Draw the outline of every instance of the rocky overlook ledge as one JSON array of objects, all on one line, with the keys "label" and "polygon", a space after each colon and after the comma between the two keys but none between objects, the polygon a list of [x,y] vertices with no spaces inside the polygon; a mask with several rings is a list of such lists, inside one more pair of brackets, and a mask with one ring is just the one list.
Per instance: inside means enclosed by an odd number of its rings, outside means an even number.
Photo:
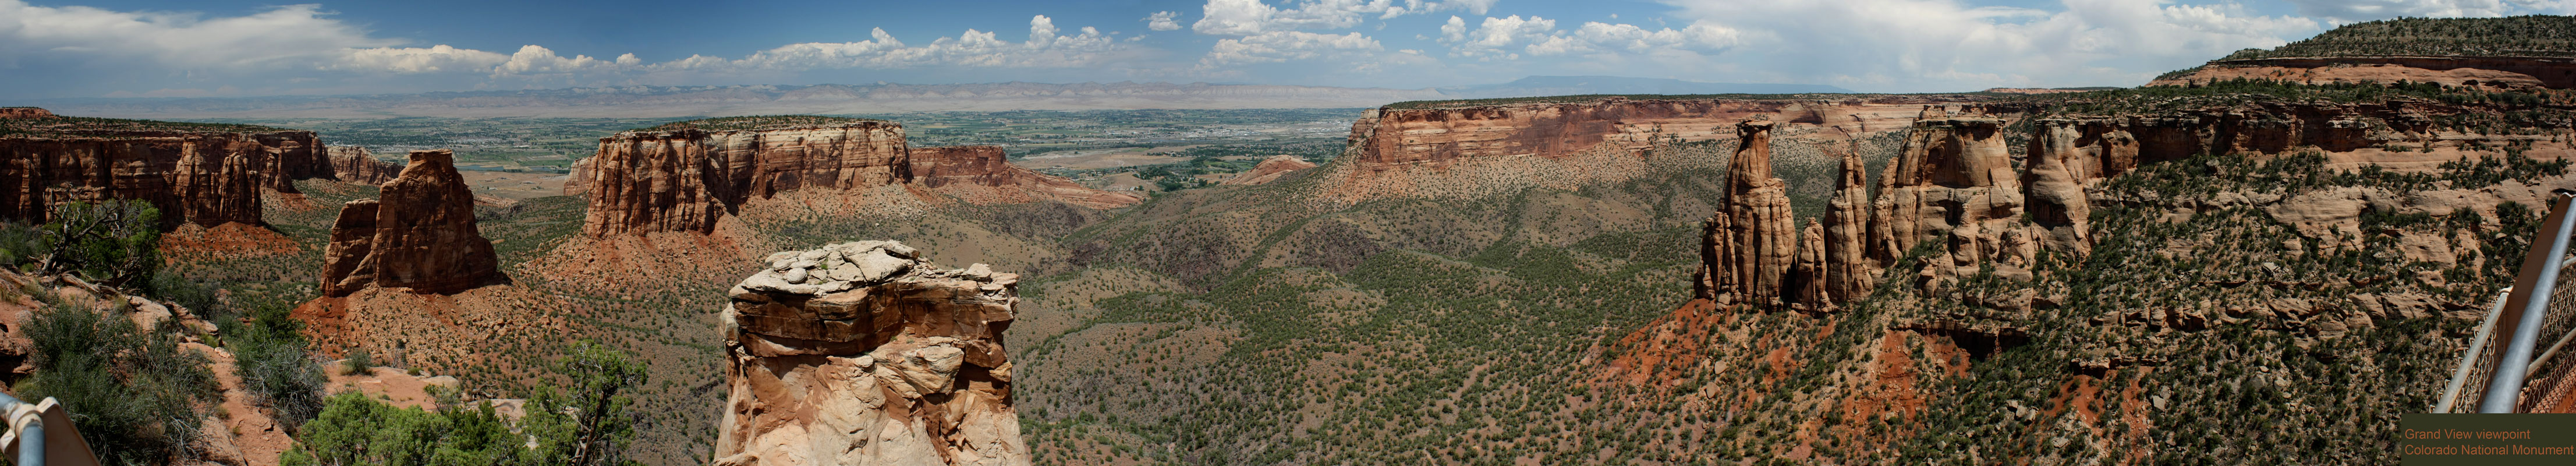
[{"label": "rocky overlook ledge", "polygon": [[728,393],[713,463],[720,465],[904,464],[909,465],[1023,465],[1031,463],[1011,397],[1011,366],[1002,338],[1017,309],[1016,274],[991,272],[983,263],[964,269],[940,269],[919,258],[914,248],[892,241],[861,241],[772,254],[769,265],[730,290],[730,303],[721,310],[729,357],[726,370]]}]

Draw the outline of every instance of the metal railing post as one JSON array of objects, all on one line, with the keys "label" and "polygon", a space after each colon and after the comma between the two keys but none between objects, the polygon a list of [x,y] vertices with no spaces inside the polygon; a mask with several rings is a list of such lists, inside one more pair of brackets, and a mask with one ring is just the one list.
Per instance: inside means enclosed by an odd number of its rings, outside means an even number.
[{"label": "metal railing post", "polygon": [[41,466],[45,464],[45,439],[42,419],[30,417],[23,429],[16,425],[20,419],[13,414],[18,412],[22,406],[32,408],[32,405],[7,394],[0,394],[0,422],[9,423],[0,429],[16,429],[17,452],[15,466]]},{"label": "metal railing post", "polygon": [[2546,313],[2549,300],[2559,273],[2560,258],[2568,250],[2570,230],[2576,230],[2576,216],[2568,215],[2572,199],[2565,190],[2553,193],[2550,214],[2534,237],[2521,274],[2505,309],[2516,313],[2503,316],[2502,326],[2512,331],[2480,404],[2480,413],[2511,413],[2517,409],[2519,398]]}]

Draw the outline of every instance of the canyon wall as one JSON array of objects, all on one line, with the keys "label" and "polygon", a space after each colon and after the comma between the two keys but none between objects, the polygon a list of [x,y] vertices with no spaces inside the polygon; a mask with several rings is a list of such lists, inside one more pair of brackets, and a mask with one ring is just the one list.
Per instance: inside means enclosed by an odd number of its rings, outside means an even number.
[{"label": "canyon wall", "polygon": [[311,131],[239,132],[214,131],[92,130],[49,132],[39,127],[36,132],[0,136],[0,219],[33,222],[44,222],[47,208],[55,203],[112,199],[141,200],[156,206],[168,223],[190,222],[210,227],[230,222],[261,224],[262,191],[295,192],[293,180],[332,177],[332,165]]},{"label": "canyon wall", "polygon": [[980,204],[1021,203],[1050,200],[1097,209],[1107,209],[1134,205],[1143,202],[1140,196],[1091,189],[1062,178],[1043,174],[1009,163],[1003,149],[998,146],[946,146],[912,148],[909,155],[909,163],[914,182],[937,192]]},{"label": "canyon wall", "polygon": [[319,287],[326,296],[342,297],[370,286],[389,288],[408,288],[416,292],[453,292],[507,280],[498,270],[498,260],[490,241],[481,236],[474,214],[474,198],[454,165],[451,150],[411,151],[411,161],[397,177],[383,184],[380,199],[364,199],[347,202],[334,224]]},{"label": "canyon wall", "polygon": [[1706,140],[1733,135],[1732,122],[1759,116],[1793,125],[1812,126],[1815,131],[1843,137],[1902,129],[1924,103],[1970,102],[1977,98],[1962,96],[1903,96],[1833,101],[1801,100],[1629,100],[1615,97],[1593,102],[1509,104],[1440,108],[1372,109],[1355,122],[1349,141],[1363,143],[1356,160],[1366,167],[1405,164],[1437,164],[1461,159],[1528,156],[1563,157],[1607,142],[1632,151],[1648,148],[1659,138]]},{"label": "canyon wall", "polygon": [[665,131],[627,131],[602,139],[598,153],[588,161],[588,177],[578,182],[589,189],[590,205],[583,232],[591,236],[665,231],[706,232],[722,217],[747,200],[803,188],[859,189],[901,183],[911,178],[903,132],[899,124],[876,121],[753,130],[709,131],[693,128]]},{"label": "canyon wall", "polygon": [[1017,313],[1016,274],[992,272],[981,263],[964,269],[940,269],[918,258],[918,251],[895,241],[862,241],[769,255],[770,265],[734,287],[721,313],[728,357],[725,385],[728,392],[713,463],[720,465],[904,464],[909,465],[1025,465],[1031,462],[1011,396],[1012,367],[1003,343],[1004,331]]}]

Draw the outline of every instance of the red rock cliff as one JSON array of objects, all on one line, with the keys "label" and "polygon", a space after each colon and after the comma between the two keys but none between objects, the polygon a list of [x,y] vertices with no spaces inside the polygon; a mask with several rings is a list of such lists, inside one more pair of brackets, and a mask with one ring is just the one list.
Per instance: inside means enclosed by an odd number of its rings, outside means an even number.
[{"label": "red rock cliff", "polygon": [[229,222],[261,225],[261,190],[295,192],[293,180],[332,177],[330,164],[313,133],[305,131],[260,132],[133,130],[53,130],[44,126],[31,126],[32,132],[0,137],[0,218],[24,221],[43,221],[46,208],[54,203],[111,199],[143,200],[156,206],[169,222],[191,222],[210,227]]},{"label": "red rock cliff", "polygon": [[327,249],[321,287],[326,296],[344,296],[370,285],[388,288],[409,288],[416,292],[451,292],[477,287],[503,280],[491,242],[480,235],[475,219],[472,193],[454,167],[452,151],[412,151],[410,164],[396,178],[383,184],[380,200],[353,200],[344,207],[334,226],[331,243]]},{"label": "red rock cliff", "polygon": [[1124,207],[1140,203],[1143,198],[1130,194],[1109,192],[1087,188],[1068,180],[1040,173],[1009,163],[1002,148],[998,146],[948,146],[912,148],[909,157],[913,181],[934,191],[979,203],[1022,203],[1043,200],[1052,200],[1097,209]]},{"label": "red rock cliff", "polygon": [[772,254],[769,266],[730,290],[731,302],[722,310],[728,358],[726,384],[728,392],[713,463],[723,465],[905,464],[910,465],[1024,465],[1030,462],[1011,397],[1012,369],[1002,338],[1016,311],[1016,274],[990,272],[982,263],[965,269],[939,269],[917,258],[915,250],[895,241],[864,241]]},{"label": "red rock cliff", "polygon": [[664,131],[627,131],[602,139],[598,154],[590,159],[587,179],[576,181],[589,189],[590,205],[583,232],[594,237],[616,234],[672,231],[707,232],[714,222],[745,201],[801,188],[859,189],[903,183],[911,178],[904,133],[899,123],[866,121],[769,129],[707,131],[693,128]]},{"label": "red rock cliff", "polygon": [[56,116],[46,109],[34,107],[0,107],[0,119],[25,119],[48,118]]}]

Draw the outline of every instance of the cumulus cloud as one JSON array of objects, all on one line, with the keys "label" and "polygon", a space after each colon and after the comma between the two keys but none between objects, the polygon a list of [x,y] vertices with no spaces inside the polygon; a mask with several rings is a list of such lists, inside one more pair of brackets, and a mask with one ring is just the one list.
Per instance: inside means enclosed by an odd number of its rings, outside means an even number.
[{"label": "cumulus cloud", "polygon": [[1275,7],[1260,0],[1209,0],[1203,7],[1203,17],[1192,25],[1193,31],[1204,34],[1248,36],[1262,33],[1311,29],[1343,29],[1357,26],[1367,19],[1390,19],[1406,15],[1453,10],[1482,15],[1491,9],[1496,0],[1451,0],[1447,1],[1397,0],[1306,0],[1290,8]]},{"label": "cumulus cloud", "polygon": [[1148,22],[1148,29],[1154,31],[1168,31],[1177,30],[1183,27],[1178,24],[1176,20],[1178,12],[1170,11],[1159,11],[1151,14],[1142,20]]},{"label": "cumulus cloud", "polygon": [[282,63],[308,64],[338,59],[351,48],[397,46],[397,41],[371,37],[362,30],[330,18],[314,4],[281,6],[244,16],[207,18],[191,13],[122,12],[82,6],[48,7],[31,5],[19,0],[0,0],[0,61],[41,58],[48,55],[84,57],[90,62],[147,63],[201,72],[278,66]]},{"label": "cumulus cloud", "polygon": [[1201,62],[1202,67],[1312,59],[1327,56],[1348,56],[1356,52],[1376,52],[1384,49],[1378,41],[1356,32],[1340,35],[1324,34],[1293,31],[1279,31],[1259,34],[1236,39],[1219,40]]},{"label": "cumulus cloud", "polygon": [[652,65],[657,67],[703,70],[728,67],[774,70],[803,70],[837,68],[909,68],[929,66],[1024,67],[1073,67],[1094,65],[1122,47],[1117,41],[1093,27],[1082,27],[1077,34],[1061,35],[1049,16],[1039,15],[1031,18],[1028,38],[1024,43],[999,39],[995,33],[970,29],[955,37],[942,37],[927,45],[913,46],[901,42],[880,28],[871,30],[871,40],[845,43],[807,43],[791,44],[755,53],[740,60],[727,61],[694,57],[671,63]]},{"label": "cumulus cloud", "polygon": [[385,47],[347,50],[347,56],[326,68],[346,70],[383,71],[398,73],[432,73],[458,71],[477,71],[488,70],[512,60],[511,56],[486,51],[456,48],[442,44],[426,48],[403,48]]},{"label": "cumulus cloud", "polygon": [[[2063,11],[1972,6],[1949,0],[1831,0],[1747,3],[1716,0],[1665,0],[1680,9],[1671,16],[1709,27],[1700,36],[1759,46],[1738,47],[1725,54],[1728,62],[1765,64],[1761,72],[1779,80],[1837,83],[1848,87],[1902,91],[1951,91],[1996,86],[2053,85],[2135,85],[2162,71],[2187,67],[2241,48],[2273,46],[2320,31],[2324,24],[2307,18],[2257,15],[2235,4],[2183,5],[2167,0],[2062,0]],[[1651,47],[1654,41],[1628,42]],[[1602,30],[1604,38],[1620,31]],[[1686,27],[1681,35],[1695,35]]]},{"label": "cumulus cloud", "polygon": [[2324,18],[2337,23],[2346,23],[2400,17],[2492,17],[2544,13],[2568,14],[2576,12],[2576,3],[2563,0],[2288,0],[2296,5],[2300,14]]}]

